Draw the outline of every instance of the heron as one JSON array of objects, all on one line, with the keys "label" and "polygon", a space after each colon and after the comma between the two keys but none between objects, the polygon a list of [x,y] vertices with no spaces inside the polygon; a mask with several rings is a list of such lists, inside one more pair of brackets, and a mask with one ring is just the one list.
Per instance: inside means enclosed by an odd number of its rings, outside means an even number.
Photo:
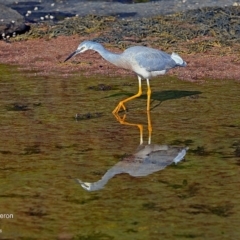
[{"label": "heron", "polygon": [[82,53],[88,50],[92,50],[97,52],[107,61],[119,67],[135,72],[138,78],[138,93],[119,102],[119,103],[113,111],[113,114],[117,114],[122,108],[125,112],[126,110],[125,103],[129,101],[142,95],[142,79],[146,79],[147,87],[147,111],[150,111],[150,107],[151,91],[149,80],[154,77],[165,74],[169,70],[176,67],[185,67],[187,64],[179,55],[173,52],[171,55],[163,51],[144,46],[133,46],[128,48],[120,54],[111,52],[106,49],[99,43],[91,41],[83,41],[77,48],[74,52],[67,57],[64,62],[65,62],[77,54]]}]

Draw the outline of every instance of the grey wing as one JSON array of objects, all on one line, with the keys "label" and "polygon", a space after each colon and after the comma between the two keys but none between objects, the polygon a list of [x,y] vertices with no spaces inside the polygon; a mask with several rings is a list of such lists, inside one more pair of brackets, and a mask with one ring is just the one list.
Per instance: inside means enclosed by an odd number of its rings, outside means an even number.
[{"label": "grey wing", "polygon": [[140,67],[141,67],[147,70],[148,71],[157,71],[168,70],[176,66],[176,65],[175,61],[171,58],[171,55],[161,51],[149,48],[145,48],[135,54],[135,59]]}]

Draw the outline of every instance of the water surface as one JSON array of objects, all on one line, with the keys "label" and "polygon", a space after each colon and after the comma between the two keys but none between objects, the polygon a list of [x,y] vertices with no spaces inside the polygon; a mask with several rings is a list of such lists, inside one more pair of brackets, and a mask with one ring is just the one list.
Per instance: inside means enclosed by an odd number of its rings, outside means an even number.
[{"label": "water surface", "polygon": [[[16,68],[2,65],[0,84],[0,144],[0,182],[1,186],[0,201],[0,213],[14,214],[14,219],[0,219],[1,237],[7,239],[142,239],[237,239],[239,235],[240,211],[239,181],[240,137],[239,83],[234,81],[205,80],[197,83],[190,83],[167,76],[157,78],[151,81],[153,102],[150,115],[152,126],[152,144],[176,147],[189,147],[184,160],[145,176],[135,177],[125,173],[112,176],[101,189],[94,191],[86,191],[76,180],[92,183],[100,180],[106,172],[137,151],[140,141],[138,123],[143,127],[144,144],[148,144],[148,117],[146,113],[146,95],[127,104],[128,111],[125,120],[128,124],[120,124],[111,113],[119,101],[137,92],[137,81],[135,77],[116,77],[98,76],[86,77],[75,75],[67,79],[60,75],[44,77],[37,75],[33,72],[20,72]],[[145,82],[142,89],[146,91]]]}]

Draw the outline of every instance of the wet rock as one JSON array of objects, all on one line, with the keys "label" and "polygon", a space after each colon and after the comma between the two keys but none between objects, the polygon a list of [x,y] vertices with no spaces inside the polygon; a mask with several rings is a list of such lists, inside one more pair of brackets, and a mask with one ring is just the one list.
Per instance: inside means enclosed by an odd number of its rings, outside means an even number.
[{"label": "wet rock", "polygon": [[29,105],[17,103],[14,103],[14,104],[6,106],[6,110],[9,111],[25,111],[30,110],[28,106]]},{"label": "wet rock", "polygon": [[204,146],[199,146],[195,149],[193,149],[188,152],[191,152],[199,156],[205,156],[209,155],[209,154],[208,150],[207,152]]},{"label": "wet rock", "polygon": [[87,120],[95,118],[99,118],[102,117],[103,113],[99,112],[94,112],[96,113],[89,113],[81,114],[77,113],[75,117],[75,118],[77,121],[82,120]]},{"label": "wet rock", "polygon": [[41,153],[40,146],[36,144],[34,145],[25,147],[24,150],[23,156],[24,155],[28,155],[37,154]]},{"label": "wet rock", "polygon": [[121,85],[123,86],[134,86],[136,84],[132,83],[126,82]]},{"label": "wet rock", "polygon": [[9,111],[26,111],[34,109],[32,108],[40,107],[42,104],[39,102],[33,103],[30,105],[31,104],[21,103],[15,102],[17,103],[10,104],[6,106],[5,107],[6,110]]},{"label": "wet rock", "polygon": [[112,90],[112,87],[109,85],[103,84],[99,84],[96,86],[91,86],[87,88],[90,90],[101,91],[105,91]]},{"label": "wet rock", "polygon": [[236,157],[240,157],[240,146],[237,146],[234,152]]},{"label": "wet rock", "polygon": [[24,17],[14,10],[8,7],[1,4],[0,5],[0,39],[8,39],[8,38],[19,34],[24,33],[30,29],[30,26],[28,26],[25,24]]}]

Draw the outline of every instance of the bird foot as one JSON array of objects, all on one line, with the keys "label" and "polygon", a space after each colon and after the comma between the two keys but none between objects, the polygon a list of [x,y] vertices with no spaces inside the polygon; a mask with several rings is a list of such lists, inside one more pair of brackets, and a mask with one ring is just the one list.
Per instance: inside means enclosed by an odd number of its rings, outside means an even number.
[{"label": "bird foot", "polygon": [[124,124],[125,122],[126,114],[123,115],[123,117],[119,116],[118,113],[113,113],[113,114],[118,122],[121,124]]},{"label": "bird foot", "polygon": [[119,113],[119,112],[122,107],[124,111],[126,111],[126,107],[124,105],[122,101],[120,102],[119,103],[115,109],[114,109],[112,113],[114,114],[114,115]]}]

